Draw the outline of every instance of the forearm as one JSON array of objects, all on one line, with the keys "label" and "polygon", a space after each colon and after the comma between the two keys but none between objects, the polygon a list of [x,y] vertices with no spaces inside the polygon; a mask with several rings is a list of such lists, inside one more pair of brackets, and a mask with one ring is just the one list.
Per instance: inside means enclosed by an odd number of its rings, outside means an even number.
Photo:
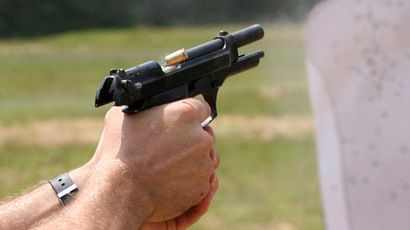
[{"label": "forearm", "polygon": [[[0,229],[27,229],[42,219],[50,215],[63,207],[56,195],[51,185],[48,182],[44,181],[36,185],[23,195],[18,197],[17,198],[2,202],[0,206]],[[84,179],[89,175],[85,175],[85,167],[70,171],[69,174],[72,179],[78,186],[81,191]]]},{"label": "forearm", "polygon": [[0,207],[0,229],[26,229],[36,222],[55,211],[59,209],[61,205],[56,196],[51,186],[48,182],[40,182],[35,188],[21,196],[12,200],[4,202]]},{"label": "forearm", "polygon": [[118,161],[97,165],[87,180],[85,186],[79,193],[77,197],[65,208],[42,220],[34,229],[130,229],[139,229],[152,213],[152,208],[144,192],[135,192],[135,183],[125,175],[129,172]]}]

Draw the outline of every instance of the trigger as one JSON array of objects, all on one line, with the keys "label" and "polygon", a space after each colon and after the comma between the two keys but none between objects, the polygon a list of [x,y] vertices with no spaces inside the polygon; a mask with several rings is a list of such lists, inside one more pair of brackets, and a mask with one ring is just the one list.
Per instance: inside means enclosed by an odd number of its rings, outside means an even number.
[{"label": "trigger", "polygon": [[211,114],[206,120],[201,123],[202,127],[204,127],[208,125],[212,120],[216,118],[217,114],[217,110],[216,103],[217,98],[218,88],[210,90],[209,90],[205,93],[202,94],[202,95],[211,108]]},{"label": "trigger", "polygon": [[208,118],[201,123],[202,128],[203,128],[209,125],[213,119],[212,115],[211,117],[210,115]]}]

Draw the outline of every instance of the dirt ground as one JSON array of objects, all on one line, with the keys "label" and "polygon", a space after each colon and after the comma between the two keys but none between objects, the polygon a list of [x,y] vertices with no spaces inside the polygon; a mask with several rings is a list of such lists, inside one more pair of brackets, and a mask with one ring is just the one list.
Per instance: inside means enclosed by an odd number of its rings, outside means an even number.
[{"label": "dirt ground", "polygon": [[[0,124],[0,147],[6,143],[11,142],[25,144],[45,146],[55,146],[64,145],[72,143],[85,143],[83,144],[93,143],[97,144],[99,138],[103,127],[103,119],[72,119],[70,120],[51,120],[34,122],[26,125],[18,124],[10,126],[5,126]],[[271,117],[255,117],[224,115],[220,115],[216,120],[211,123],[211,125],[215,131],[217,137],[242,139],[246,140],[253,139],[258,139],[266,141],[280,136],[297,139],[304,138],[312,134],[313,124],[311,117],[285,117],[281,118]]]}]

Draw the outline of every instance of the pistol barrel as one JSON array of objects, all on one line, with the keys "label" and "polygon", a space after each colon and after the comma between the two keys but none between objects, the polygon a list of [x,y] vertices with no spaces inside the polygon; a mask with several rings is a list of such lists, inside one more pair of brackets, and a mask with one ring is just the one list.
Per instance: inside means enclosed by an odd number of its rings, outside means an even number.
[{"label": "pistol barrel", "polygon": [[264,30],[260,25],[256,24],[255,25],[248,27],[230,34],[220,34],[220,36],[215,38],[215,39],[187,50],[182,49],[171,54],[165,57],[168,66],[180,63],[187,60],[192,60],[207,54],[223,49],[226,45],[223,37],[228,35],[231,37],[232,45],[236,48],[243,46],[256,41],[262,39],[264,35]]},{"label": "pistol barrel", "polygon": [[187,50],[186,51],[189,60],[190,59],[191,60],[210,53],[221,49],[224,47],[224,42],[222,39],[218,38],[216,38],[216,39],[189,49]]},{"label": "pistol barrel", "polygon": [[168,66],[174,65],[187,60],[192,60],[202,56],[213,52],[222,49],[224,46],[224,42],[222,39],[218,38],[208,42],[189,49],[188,50],[182,49],[170,54],[165,57],[165,60]]},{"label": "pistol barrel", "polygon": [[235,43],[237,47],[240,47],[256,41],[262,39],[264,36],[264,31],[262,27],[260,25],[256,24],[255,25],[248,27],[238,31],[234,32],[231,34],[234,38]]},{"label": "pistol barrel", "polygon": [[[231,35],[234,39],[234,43],[236,47],[240,47],[256,41],[262,39],[264,36],[264,30],[260,25],[256,24],[254,25],[235,32],[231,33]],[[188,59],[194,59],[205,54],[207,54],[223,48],[225,44],[223,40],[217,37],[216,39],[198,46],[191,48],[186,51]]]}]

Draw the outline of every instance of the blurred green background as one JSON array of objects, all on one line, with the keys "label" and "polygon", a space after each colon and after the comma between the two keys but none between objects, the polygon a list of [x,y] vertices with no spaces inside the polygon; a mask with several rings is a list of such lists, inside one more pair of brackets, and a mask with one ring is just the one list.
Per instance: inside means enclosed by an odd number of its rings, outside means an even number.
[{"label": "blurred green background", "polygon": [[[87,19],[70,17],[65,29],[53,30],[47,29],[24,33],[18,30],[18,20],[1,15],[0,23],[0,72],[0,199],[16,194],[42,180],[51,178],[86,162],[93,154],[102,128],[104,115],[109,106],[94,109],[94,97],[99,84],[112,68],[126,68],[151,60],[162,62],[165,55],[183,47],[188,48],[211,40],[222,29],[232,32],[255,23],[259,23],[265,28],[265,39],[241,48],[243,54],[262,49],[266,54],[259,67],[227,79],[218,96],[219,117],[212,123],[217,137],[217,148],[221,157],[221,165],[218,171],[220,187],[210,210],[192,229],[202,230],[217,229],[259,230],[264,229],[292,230],[297,229],[323,229],[312,122],[304,63],[303,21],[315,1],[307,1],[302,4],[297,1],[254,1],[265,12],[245,17],[247,10],[239,7],[242,1],[227,1],[219,7],[222,13],[207,13],[206,8],[201,10],[190,1],[155,1],[135,1],[133,8],[115,7],[107,0],[83,10],[85,15],[96,17],[109,11],[114,15],[127,9],[133,17],[124,19],[128,23],[107,24],[108,28],[98,23],[76,27],[75,24],[86,23]],[[33,7],[38,16],[26,16],[21,25],[31,20],[34,28],[37,19],[41,21],[40,12],[59,12],[62,18],[65,6],[57,6],[49,0]],[[0,1],[0,11],[6,7],[19,7],[24,1]],[[184,9],[191,9],[184,21],[177,14]],[[227,3],[238,7],[227,13]],[[101,3],[108,8],[104,12],[97,10]],[[165,6],[171,7],[172,11],[164,11]],[[213,1],[202,1],[210,5]],[[131,1],[117,1],[125,4]],[[138,18],[131,14],[137,12]],[[237,21],[232,15],[238,15]]]}]

